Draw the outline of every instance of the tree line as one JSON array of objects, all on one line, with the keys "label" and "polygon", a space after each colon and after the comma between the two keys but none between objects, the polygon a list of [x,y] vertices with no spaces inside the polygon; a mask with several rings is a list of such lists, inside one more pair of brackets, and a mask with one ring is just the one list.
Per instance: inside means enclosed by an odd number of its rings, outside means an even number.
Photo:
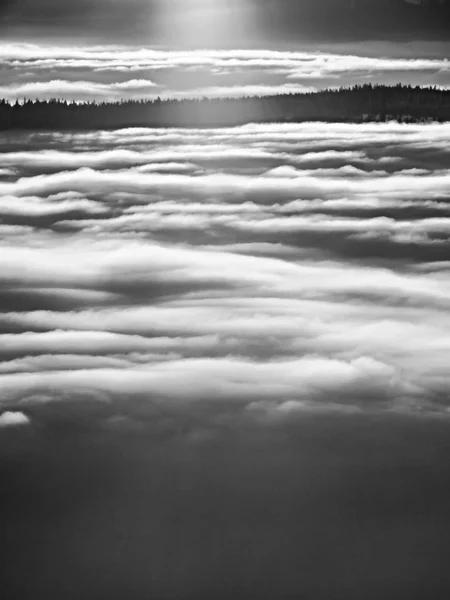
[{"label": "tree line", "polygon": [[109,129],[132,127],[183,127],[234,126],[251,122],[266,123],[294,123],[310,121],[333,122],[356,122],[397,120],[403,122],[450,121],[450,91],[435,87],[389,86],[366,84],[349,88],[331,89],[318,92],[237,98],[221,98],[130,100],[119,102],[96,102],[78,103],[59,99],[18,101],[12,104],[0,99],[0,130],[54,130]]}]

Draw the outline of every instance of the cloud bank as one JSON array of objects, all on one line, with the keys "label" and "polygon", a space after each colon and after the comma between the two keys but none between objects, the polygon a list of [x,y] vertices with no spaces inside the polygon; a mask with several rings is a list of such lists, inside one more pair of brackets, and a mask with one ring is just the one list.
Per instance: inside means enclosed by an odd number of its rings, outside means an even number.
[{"label": "cloud bank", "polygon": [[299,51],[264,49],[220,50],[171,50],[119,45],[66,47],[4,41],[0,46],[0,96],[10,101],[26,98],[65,98],[78,101],[95,100],[100,101],[136,98],[257,95],[298,92],[373,82],[388,84],[436,85],[447,88],[450,83],[450,64],[442,53],[411,52],[410,48],[399,54],[389,47],[377,49],[372,55],[366,57],[363,48],[352,47],[330,49],[310,48]]},{"label": "cloud bank", "polygon": [[0,184],[2,223],[0,345],[0,378],[4,403],[12,408],[37,395],[55,401],[60,394],[86,389],[109,399],[111,415],[140,407],[143,398],[172,410],[210,410],[241,415],[243,419],[283,418],[306,411],[403,411],[447,415],[450,288],[448,282],[450,217],[448,200],[447,125],[397,125],[363,125],[248,126],[227,130],[128,130],[90,134],[23,134],[3,143],[3,166],[8,170]]}]

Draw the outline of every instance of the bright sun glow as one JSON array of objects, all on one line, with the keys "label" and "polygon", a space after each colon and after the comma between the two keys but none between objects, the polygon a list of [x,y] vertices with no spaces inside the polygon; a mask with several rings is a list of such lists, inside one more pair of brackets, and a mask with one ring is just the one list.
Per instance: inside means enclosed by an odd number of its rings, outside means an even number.
[{"label": "bright sun glow", "polygon": [[163,34],[164,39],[170,40],[171,45],[182,47],[193,47],[197,48],[226,46],[230,41],[240,35],[247,36],[251,35],[255,27],[253,2],[249,0],[160,0],[158,24]]}]

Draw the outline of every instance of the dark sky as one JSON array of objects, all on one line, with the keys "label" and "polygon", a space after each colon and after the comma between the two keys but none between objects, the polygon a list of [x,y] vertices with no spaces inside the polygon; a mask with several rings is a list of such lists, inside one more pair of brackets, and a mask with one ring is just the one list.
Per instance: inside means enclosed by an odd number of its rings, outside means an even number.
[{"label": "dark sky", "polygon": [[[214,12],[235,23],[223,44],[233,45],[245,43],[283,43],[294,44],[310,42],[324,43],[375,40],[401,41],[424,40],[447,40],[450,22],[450,3],[431,0],[421,7],[405,0],[94,0],[2,0],[1,9],[3,30],[10,36],[71,36],[82,39],[141,40],[146,43],[162,42],[173,43],[181,21],[202,20],[205,13]],[[248,19],[246,26],[241,28],[244,19]]]}]

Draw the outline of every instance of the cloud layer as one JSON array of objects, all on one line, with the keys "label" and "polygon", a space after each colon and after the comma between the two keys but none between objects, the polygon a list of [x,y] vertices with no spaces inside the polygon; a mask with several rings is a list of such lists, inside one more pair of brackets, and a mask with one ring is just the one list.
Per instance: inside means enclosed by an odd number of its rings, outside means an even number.
[{"label": "cloud layer", "polygon": [[56,401],[59,396],[85,390],[88,398],[108,399],[110,415],[140,411],[143,399],[171,410],[213,411],[216,419],[238,414],[244,419],[283,419],[307,411],[408,411],[446,416],[448,410],[450,333],[449,241],[448,125],[397,125],[363,125],[248,126],[229,130],[128,130],[98,133],[17,135],[4,140],[0,212],[2,217],[0,347],[0,379],[4,403],[10,408]]},{"label": "cloud layer", "polygon": [[307,49],[300,51],[250,49],[238,50],[168,50],[126,46],[79,46],[69,47],[3,42],[0,46],[0,96],[10,101],[26,98],[50,99],[55,97],[81,101],[91,100],[110,101],[132,98],[259,95],[264,94],[291,93],[364,83],[371,81],[388,84],[401,82],[416,85],[435,85],[446,87],[450,84],[450,64],[441,52],[426,53],[418,48],[413,52],[406,46],[401,47],[404,53],[389,46],[377,48],[369,57],[364,55],[371,48],[352,47],[337,47],[333,50]]}]

